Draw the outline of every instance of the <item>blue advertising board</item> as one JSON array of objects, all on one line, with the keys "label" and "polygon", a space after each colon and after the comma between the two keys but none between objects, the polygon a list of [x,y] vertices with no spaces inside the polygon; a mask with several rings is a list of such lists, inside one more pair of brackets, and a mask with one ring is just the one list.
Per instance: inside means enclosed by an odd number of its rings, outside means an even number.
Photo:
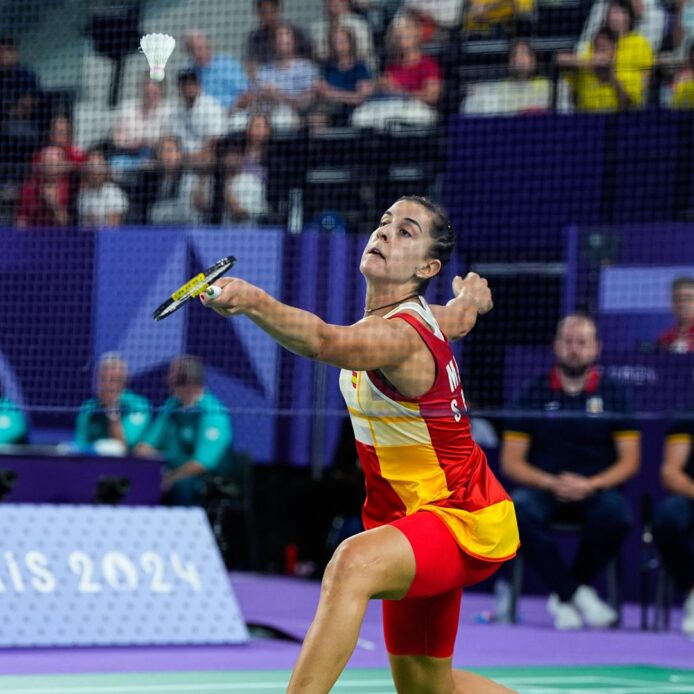
[{"label": "blue advertising board", "polygon": [[167,508],[0,504],[0,613],[0,647],[202,644],[243,643],[250,638],[205,514],[198,508]]}]

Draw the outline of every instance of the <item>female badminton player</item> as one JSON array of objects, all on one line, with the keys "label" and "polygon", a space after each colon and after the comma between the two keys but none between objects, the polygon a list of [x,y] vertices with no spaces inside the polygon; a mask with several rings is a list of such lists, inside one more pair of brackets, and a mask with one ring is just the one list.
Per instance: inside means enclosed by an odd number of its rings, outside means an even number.
[{"label": "female badminton player", "polygon": [[452,662],[462,590],[491,576],[502,563],[515,555],[519,542],[514,509],[509,497],[489,469],[483,453],[472,439],[458,368],[448,341],[462,336],[474,326],[477,315],[491,309],[491,295],[484,280],[474,274],[453,283],[457,296],[445,306],[429,306],[422,296],[424,288],[450,258],[455,236],[442,209],[423,198],[408,195],[395,202],[382,216],[361,257],[360,269],[367,282],[365,317],[352,326],[330,325],[311,313],[282,304],[257,287],[239,279],[227,278],[215,282],[222,292],[217,298],[202,297],[202,302],[224,316],[244,314],[282,345],[297,354],[341,367],[340,386],[350,414],[368,490],[362,516],[366,530],[342,542],[325,570],[317,612],[305,639],[287,690],[290,694],[326,694],[334,685],[355,647],[368,600],[382,598],[385,639],[397,692],[404,694],[501,694],[509,689],[471,673],[453,671]]}]

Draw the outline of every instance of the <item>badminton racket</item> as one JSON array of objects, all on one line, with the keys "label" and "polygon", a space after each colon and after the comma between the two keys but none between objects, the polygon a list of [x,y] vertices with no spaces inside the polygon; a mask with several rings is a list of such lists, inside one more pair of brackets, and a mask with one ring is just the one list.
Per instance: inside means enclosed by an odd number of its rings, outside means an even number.
[{"label": "badminton racket", "polygon": [[196,297],[206,291],[213,298],[219,295],[215,287],[209,287],[212,283],[232,268],[236,261],[235,257],[229,256],[221,259],[207,269],[191,279],[174,292],[153,312],[152,316],[155,321],[159,321],[167,317],[179,309],[191,299]]}]

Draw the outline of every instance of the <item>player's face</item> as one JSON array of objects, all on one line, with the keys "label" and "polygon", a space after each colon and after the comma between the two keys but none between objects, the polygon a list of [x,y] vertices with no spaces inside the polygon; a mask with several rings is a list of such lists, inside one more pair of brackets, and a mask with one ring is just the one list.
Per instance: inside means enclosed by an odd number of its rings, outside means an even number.
[{"label": "player's face", "polygon": [[556,337],[554,347],[557,360],[560,366],[565,367],[567,371],[579,372],[586,369],[594,364],[599,354],[600,348],[594,325],[589,321],[581,319],[568,319],[563,324]]},{"label": "player's face", "polygon": [[382,281],[402,284],[414,279],[417,270],[426,264],[432,240],[430,234],[431,217],[430,212],[416,202],[404,200],[395,203],[382,215],[377,228],[373,231],[362,256],[360,267],[362,274],[370,281]]},{"label": "player's face", "polygon": [[688,325],[694,322],[694,286],[685,285],[677,289],[672,296],[672,308],[673,314],[678,323],[684,325]]}]

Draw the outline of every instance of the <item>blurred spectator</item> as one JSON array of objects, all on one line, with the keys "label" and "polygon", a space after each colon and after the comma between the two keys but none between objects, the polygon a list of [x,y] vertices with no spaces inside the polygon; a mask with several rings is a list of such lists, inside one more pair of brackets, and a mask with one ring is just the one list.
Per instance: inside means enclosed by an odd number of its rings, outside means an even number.
[{"label": "blurred spectator", "polygon": [[83,403],[77,417],[75,436],[75,444],[83,450],[93,447],[99,452],[108,450],[122,454],[131,449],[139,443],[151,419],[151,408],[147,399],[127,389],[128,367],[124,359],[118,353],[110,352],[103,355],[99,362],[95,396]]},{"label": "blurred spectator", "polygon": [[[654,53],[658,52],[661,46],[666,19],[666,14],[658,0],[624,0],[630,6],[634,17],[634,31],[642,35],[649,41]],[[607,16],[611,0],[595,0],[591,7],[590,13],[587,19],[577,46],[577,53],[583,53],[588,50],[597,31],[605,24],[610,25]]]},{"label": "blurred spectator", "polygon": [[[273,62],[260,66],[248,92],[239,99],[238,106],[243,109],[249,109],[251,113],[258,110],[269,112],[273,128],[282,129],[294,128],[300,123],[300,118],[312,103],[318,72],[314,62],[298,57],[296,50],[296,40],[293,28],[287,24],[282,24],[275,30],[275,50],[276,58]],[[248,111],[239,115],[234,124],[237,129],[247,128]]]},{"label": "blurred spectator", "polygon": [[312,35],[316,58],[320,61],[327,61],[330,55],[329,36],[331,27],[338,26],[350,29],[355,37],[358,58],[366,62],[370,68],[375,68],[375,58],[372,34],[369,26],[365,19],[351,11],[349,0],[324,0],[325,18],[316,22],[312,26]]},{"label": "blurred spectator", "polygon": [[28,442],[28,423],[24,414],[17,405],[5,396],[0,385],[0,445],[7,444],[20,444]]},{"label": "blurred spectator", "polygon": [[243,171],[254,174],[264,182],[267,182],[267,169],[266,162],[268,145],[272,135],[272,129],[270,121],[267,115],[263,113],[254,113],[249,119],[248,126],[246,132],[244,157],[243,158]]},{"label": "blurred spectator", "polygon": [[633,9],[627,0],[611,0],[607,12],[607,25],[595,34],[592,46],[586,54],[558,54],[557,59],[559,66],[575,70],[567,77],[573,90],[576,107],[580,110],[599,111],[641,107],[645,105],[650,77],[650,73],[654,63],[653,51],[648,41],[641,35],[633,31],[634,18]]},{"label": "blurred spectator", "polygon": [[195,225],[202,221],[200,210],[206,203],[195,203],[199,196],[198,189],[201,184],[201,178],[186,167],[180,140],[175,137],[169,136],[161,139],[158,143],[154,167],[142,170],[136,190],[138,206],[137,222],[142,223],[160,225]]},{"label": "blurred spectator", "polygon": [[688,52],[689,46],[694,35],[694,0],[676,0],[672,4],[674,11],[671,18],[669,30],[669,46],[675,57],[684,58]]},{"label": "blurred spectator", "polygon": [[461,113],[477,115],[536,113],[547,111],[551,105],[551,84],[549,80],[538,75],[536,55],[527,39],[516,39],[510,43],[508,58],[508,79],[469,84],[467,96],[461,105]]},{"label": "blurred spectator", "polygon": [[671,84],[671,90],[669,102],[672,108],[681,109],[694,109],[694,42],[692,42],[689,47],[686,64],[679,69],[675,74]]},{"label": "blurred spectator", "polygon": [[516,35],[523,24],[530,22],[535,6],[534,0],[470,0],[465,9],[465,20],[464,24],[465,32],[469,35],[493,36]]},{"label": "blurred spectator", "polygon": [[31,153],[35,147],[40,134],[37,108],[40,92],[38,79],[32,70],[20,64],[18,51],[12,38],[0,37],[0,161],[6,164],[2,173],[2,180],[10,179],[17,181],[24,177]]},{"label": "blurred spectator", "polygon": [[196,72],[192,70],[185,70],[180,72],[178,76],[179,100],[171,115],[170,134],[180,138],[183,150],[190,161],[194,163],[196,159],[205,156],[212,141],[224,134],[226,127],[224,110],[216,99],[203,92]]},{"label": "blurred spectator", "polygon": [[80,227],[116,227],[121,225],[129,206],[128,198],[118,185],[110,180],[110,169],[102,148],[93,148],[89,151],[87,160],[82,171],[82,182],[77,199],[77,206],[79,223]]},{"label": "blurred spectator", "polygon": [[227,410],[217,398],[205,389],[203,364],[196,356],[184,355],[171,362],[168,379],[170,395],[141,443],[136,449],[136,454],[148,457],[162,454],[166,462],[167,471],[164,476],[162,488],[170,502],[177,505],[190,505],[198,503],[206,475],[222,473],[231,453],[232,430],[231,419]]},{"label": "blurred spectator", "polygon": [[240,95],[248,89],[248,80],[244,69],[240,62],[230,56],[214,54],[210,42],[204,33],[198,30],[187,32],[185,39],[186,50],[191,60],[190,69],[196,72],[200,84],[205,93],[215,99],[225,109],[232,108]]},{"label": "blurred spectator", "polygon": [[310,41],[301,29],[282,19],[281,8],[281,0],[256,0],[256,9],[260,25],[249,34],[246,44],[246,60],[249,76],[253,79],[259,66],[275,61],[277,57],[275,51],[276,30],[281,25],[290,25],[294,32],[296,43],[296,53],[298,57],[310,59],[312,55],[312,49]]},{"label": "blurred spectator", "polygon": [[[616,556],[632,525],[632,514],[621,487],[638,472],[640,457],[639,434],[632,421],[628,395],[621,384],[601,374],[595,367],[600,351],[595,324],[588,316],[570,315],[559,322],[554,345],[556,365],[549,375],[540,377],[526,388],[517,402],[517,409],[524,413],[510,423],[504,435],[501,462],[503,473],[518,485],[512,496],[516,510],[524,556],[553,590],[547,605],[557,629],[576,629],[584,625],[603,628],[615,623],[618,617],[614,609],[603,602],[589,585],[605,565]],[[579,523],[582,528],[581,542],[573,568],[567,566],[553,538],[550,524],[557,521]]]},{"label": "blurred spectator", "polygon": [[420,25],[420,32],[424,44],[437,37],[439,30],[447,31],[459,27],[462,19],[463,0],[404,0],[403,9],[416,17]]},{"label": "blurred spectator", "polygon": [[694,538],[694,448],[692,444],[694,440],[694,407],[676,417],[671,426],[665,443],[661,475],[662,484],[671,494],[655,508],[653,522],[653,534],[655,542],[661,554],[665,566],[672,576],[678,589],[685,593],[684,612],[681,628],[686,635],[694,636],[694,553],[692,549],[692,538]]},{"label": "blurred spectator", "polygon": [[421,51],[418,22],[409,15],[395,17],[388,31],[387,42],[389,59],[383,74],[378,82],[380,95],[392,99],[390,104],[381,100],[371,100],[355,110],[353,117],[353,124],[358,127],[383,127],[390,119],[425,125],[435,122],[437,118],[436,106],[441,96],[441,74],[439,66],[435,59]]},{"label": "blurred spectator", "polygon": [[395,19],[391,25],[387,39],[389,54],[389,59],[380,82],[380,87],[385,93],[395,95],[405,95],[434,108],[441,96],[441,75],[439,66],[434,57],[423,54],[420,46],[419,27],[415,20],[408,16],[402,16]]},{"label": "blurred spectator", "polygon": [[223,180],[223,209],[222,224],[227,225],[243,222],[255,222],[261,216],[268,213],[265,183],[264,179],[253,170],[244,168],[244,147],[242,142],[231,141],[227,146],[221,157],[221,164]]},{"label": "blurred spectator", "polygon": [[347,125],[354,108],[362,104],[374,91],[375,86],[368,68],[364,62],[357,59],[355,37],[350,29],[336,25],[331,28],[329,35],[330,58],[322,67],[322,78],[316,82],[316,93],[319,99],[316,113],[321,115],[326,124],[341,126]]},{"label": "blurred spectator", "polygon": [[[59,147],[63,152],[66,162],[75,165],[74,169],[78,170],[80,165],[86,162],[87,156],[85,151],[73,144],[72,135],[72,125],[68,117],[63,115],[59,115],[54,117],[51,121],[49,131],[48,146],[52,146]],[[40,151],[34,155],[34,162],[38,161],[40,157]]]},{"label": "blurred spectator", "polygon": [[[71,204],[75,201],[80,181],[80,171],[87,158],[86,152],[73,144],[72,135],[72,124],[67,116],[59,115],[52,119],[50,125],[48,146],[54,146],[61,149],[64,156],[64,173],[68,181],[68,198]],[[32,165],[36,166],[39,162],[43,148],[34,153]]]},{"label": "blurred spectator", "polygon": [[140,82],[138,98],[124,101],[118,109],[112,131],[112,142],[115,154],[111,158],[111,163],[114,169],[133,169],[144,161],[153,158],[156,145],[160,138],[167,133],[171,117],[171,107],[164,99],[164,83],[152,81],[147,73]]},{"label": "blurred spectator", "polygon": [[70,198],[70,182],[67,173],[70,166],[61,147],[49,146],[41,150],[33,166],[33,174],[22,186],[17,207],[15,224],[18,228],[39,227],[54,227],[67,226],[70,220],[69,208]]},{"label": "blurred spectator", "polygon": [[675,321],[675,325],[658,338],[657,345],[660,350],[675,353],[694,353],[694,277],[685,276],[676,278],[673,282],[671,288],[671,299],[672,313]]}]

